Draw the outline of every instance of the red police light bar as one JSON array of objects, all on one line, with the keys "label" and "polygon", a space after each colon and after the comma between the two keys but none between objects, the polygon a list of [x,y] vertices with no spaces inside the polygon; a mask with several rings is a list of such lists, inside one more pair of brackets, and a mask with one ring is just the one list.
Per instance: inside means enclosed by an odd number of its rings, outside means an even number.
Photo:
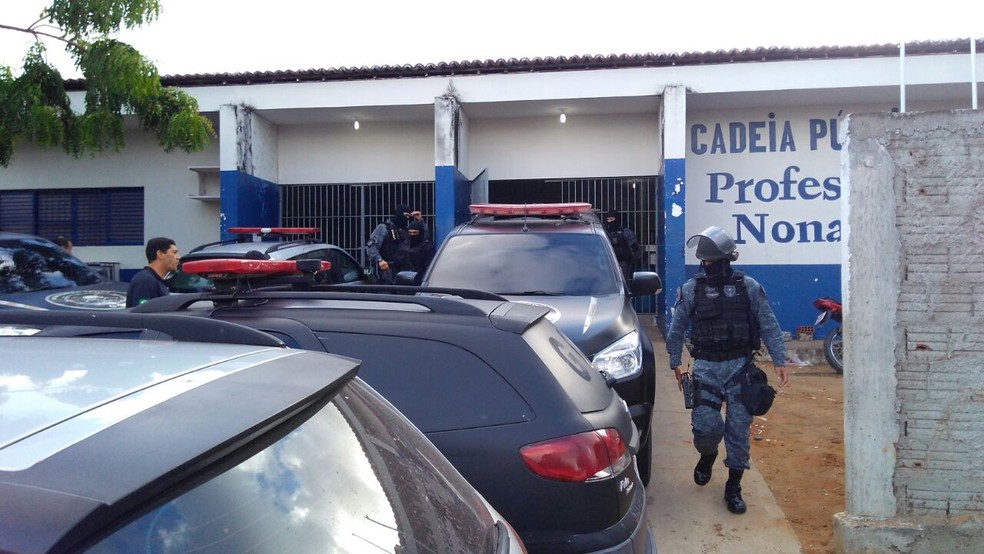
[{"label": "red police light bar", "polygon": [[315,234],[321,230],[316,227],[230,227],[226,231],[233,234]]},{"label": "red police light bar", "polygon": [[575,202],[569,203],[545,203],[523,204],[473,204],[468,207],[472,214],[493,215],[572,215],[590,211],[592,207],[591,203]]},{"label": "red police light bar", "polygon": [[[182,272],[196,274],[212,279],[243,275],[260,276],[294,274],[303,273],[297,269],[298,260],[262,260],[240,259],[215,259],[209,260],[188,261],[182,264]],[[332,267],[329,261],[321,261],[319,271],[328,271]]]}]

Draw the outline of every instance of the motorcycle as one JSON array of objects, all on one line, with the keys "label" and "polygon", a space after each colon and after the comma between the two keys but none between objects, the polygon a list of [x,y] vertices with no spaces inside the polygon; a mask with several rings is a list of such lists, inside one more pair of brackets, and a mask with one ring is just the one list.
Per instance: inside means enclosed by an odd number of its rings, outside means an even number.
[{"label": "motorcycle", "polygon": [[825,357],[828,362],[838,374],[843,374],[842,339],[842,326],[843,308],[840,302],[828,297],[824,297],[813,300],[813,305],[821,312],[816,319],[814,327],[819,328],[832,319],[837,325],[825,337],[823,343],[823,350]]}]

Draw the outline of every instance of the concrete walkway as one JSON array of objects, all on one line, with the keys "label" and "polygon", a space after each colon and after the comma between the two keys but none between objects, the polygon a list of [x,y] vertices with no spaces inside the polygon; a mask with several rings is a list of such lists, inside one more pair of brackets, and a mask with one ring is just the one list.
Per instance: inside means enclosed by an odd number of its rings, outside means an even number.
[{"label": "concrete walkway", "polygon": [[682,395],[669,368],[664,341],[656,328],[650,328],[657,364],[657,390],[653,424],[653,457],[652,480],[647,488],[648,518],[660,554],[718,553],[725,554],[758,553],[793,554],[802,552],[801,544],[762,476],[754,466],[744,474],[742,495],[748,506],[747,514],[737,515],[729,513],[723,499],[724,485],[728,474],[723,462],[725,449],[722,444],[711,482],[702,488],[694,484],[692,474],[698,455],[692,444],[690,412],[684,408]]}]

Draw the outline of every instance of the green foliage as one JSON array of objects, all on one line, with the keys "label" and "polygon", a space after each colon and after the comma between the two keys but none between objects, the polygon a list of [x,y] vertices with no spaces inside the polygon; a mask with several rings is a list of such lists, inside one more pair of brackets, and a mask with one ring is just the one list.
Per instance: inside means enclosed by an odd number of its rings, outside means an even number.
[{"label": "green foliage", "polygon": [[[25,56],[23,69],[18,76],[9,68],[0,66],[0,166],[9,166],[17,141],[25,140],[44,148],[60,146],[69,154],[79,158],[83,153],[118,152],[124,147],[123,121],[126,116],[135,116],[142,129],[155,133],[162,148],[168,152],[178,149],[188,152],[199,151],[208,146],[215,133],[210,121],[199,113],[197,100],[179,89],[162,86],[156,67],[131,46],[108,36],[124,28],[138,26],[156,19],[160,11],[158,0],[52,0],[52,4],[43,14],[49,25],[57,25],[63,34],[58,36],[34,26],[23,29],[5,26],[7,30],[29,32],[38,39]],[[84,111],[80,114],[73,111],[63,77],[45,59],[44,37],[62,40],[83,76],[85,91]]]},{"label": "green foliage", "polygon": [[46,12],[52,22],[64,30],[67,35],[79,38],[94,35],[106,35],[127,28],[137,27],[155,20],[161,11],[158,0],[54,0]]}]

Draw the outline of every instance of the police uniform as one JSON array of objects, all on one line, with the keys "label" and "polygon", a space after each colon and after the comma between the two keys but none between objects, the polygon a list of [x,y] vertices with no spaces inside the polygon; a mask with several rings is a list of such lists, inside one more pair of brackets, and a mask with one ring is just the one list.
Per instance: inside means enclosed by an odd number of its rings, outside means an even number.
[{"label": "police uniform", "polygon": [[692,370],[698,391],[691,414],[694,447],[702,455],[693,477],[700,486],[708,483],[720,441],[724,440],[727,455],[724,464],[729,470],[729,481],[726,487],[725,497],[730,511],[742,514],[745,510],[739,487],[742,472],[749,467],[749,433],[752,417],[740,398],[741,390],[738,375],[751,359],[753,351],[759,348],[760,337],[777,366],[784,366],[786,351],[781,330],[761,285],[752,278],[730,268],[730,260],[738,258],[732,240],[724,233],[725,254],[732,257],[718,257],[719,271],[711,275],[701,272],[685,283],[678,293],[666,342],[671,369],[681,366],[684,341],[689,336],[694,360]]}]

